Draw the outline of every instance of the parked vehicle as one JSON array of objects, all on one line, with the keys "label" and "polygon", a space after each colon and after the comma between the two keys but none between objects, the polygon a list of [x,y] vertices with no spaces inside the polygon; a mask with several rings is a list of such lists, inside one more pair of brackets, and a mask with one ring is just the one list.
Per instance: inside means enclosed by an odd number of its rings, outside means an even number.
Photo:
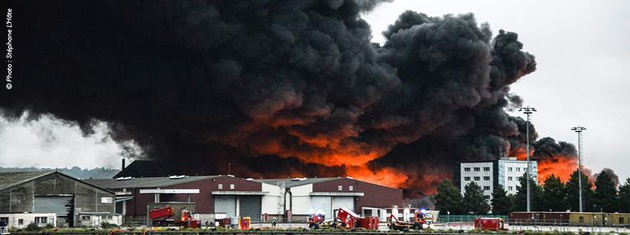
[{"label": "parked vehicle", "polygon": [[421,230],[430,227],[433,222],[434,222],[432,213],[421,210],[416,210],[414,214],[413,221],[401,221],[393,215],[390,215],[388,222],[388,227],[392,230],[411,230],[409,229],[417,230]]}]

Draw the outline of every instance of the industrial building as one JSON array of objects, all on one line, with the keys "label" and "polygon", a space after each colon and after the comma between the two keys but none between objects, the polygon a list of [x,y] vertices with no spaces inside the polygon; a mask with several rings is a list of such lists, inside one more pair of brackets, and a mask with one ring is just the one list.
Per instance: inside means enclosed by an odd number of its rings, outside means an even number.
[{"label": "industrial building", "polygon": [[[527,171],[527,161],[522,161],[515,158],[502,158],[502,159],[491,161],[481,161],[461,162],[459,165],[459,177],[457,178],[462,196],[465,192],[465,186],[472,182],[474,182],[484,190],[484,198],[488,200],[488,201],[492,199],[492,193],[498,185],[502,186],[509,196],[517,193],[517,189],[515,188],[520,186],[519,177],[522,177]],[[530,161],[531,170],[529,176],[537,182],[538,169],[536,161]]]},{"label": "industrial building", "polygon": [[[126,225],[141,225],[150,223],[147,215],[149,210],[166,206],[170,206],[178,210],[184,209],[195,212],[204,225],[206,222],[213,223],[216,218],[250,217],[252,222],[269,221],[275,218],[279,221],[305,221],[309,214],[316,212],[322,212],[331,216],[335,208],[344,207],[360,212],[362,208],[390,208],[394,206],[403,206],[402,190],[390,188],[348,178],[325,178],[265,179],[256,180],[239,178],[231,175],[199,176],[188,176],[180,175],[167,177],[146,177],[142,178],[124,177],[113,179],[91,179],[86,181],[92,184],[114,191],[116,195],[116,212],[124,215]],[[376,211],[384,220],[387,214]]]},{"label": "industrial building", "polygon": [[[51,224],[58,227],[72,227],[82,225],[90,226],[94,223],[100,224],[101,222],[116,223],[114,199],[114,193],[106,189],[79,180],[59,172],[50,172],[22,172],[0,173],[0,219],[5,220],[5,223],[18,226],[27,225],[31,219],[39,225]],[[23,215],[15,216],[18,212]],[[32,217],[26,214],[33,213]],[[11,221],[13,217],[16,221]]]},{"label": "industrial building", "polygon": [[149,223],[147,216],[149,210],[169,206],[173,207],[177,210],[186,209],[199,215],[222,214],[228,217],[251,217],[253,221],[259,221],[261,217],[261,197],[269,192],[262,191],[262,184],[253,181],[225,175],[209,176],[188,176],[180,175],[167,177],[151,177],[139,178],[127,177],[112,179],[91,179],[85,181],[114,191],[116,195],[116,211],[124,215],[126,225],[141,225]]}]

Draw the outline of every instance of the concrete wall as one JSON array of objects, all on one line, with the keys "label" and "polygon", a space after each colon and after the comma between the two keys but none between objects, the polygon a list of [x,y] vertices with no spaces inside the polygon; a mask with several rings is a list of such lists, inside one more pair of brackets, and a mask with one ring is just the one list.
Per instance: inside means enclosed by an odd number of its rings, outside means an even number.
[{"label": "concrete wall", "polygon": [[[313,192],[313,186],[311,183],[306,185],[298,186],[291,188],[292,196],[292,210],[293,215],[308,215],[312,207],[312,205],[310,193]],[[289,207],[287,199],[287,210]]]},{"label": "concrete wall", "polygon": [[263,183],[262,186],[262,192],[270,192],[262,197],[262,207],[261,209],[263,214],[266,213],[270,215],[277,216],[283,214],[283,209],[284,189],[276,185],[267,184]]}]

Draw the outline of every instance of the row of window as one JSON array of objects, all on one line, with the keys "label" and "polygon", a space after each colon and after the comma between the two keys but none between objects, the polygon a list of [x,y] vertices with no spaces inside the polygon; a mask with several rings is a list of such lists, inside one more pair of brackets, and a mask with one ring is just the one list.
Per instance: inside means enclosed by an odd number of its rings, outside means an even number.
[{"label": "row of window", "polygon": [[[343,191],[343,186],[341,185],[338,186],[338,191]],[[349,187],[348,185],[348,190],[351,191],[353,191],[353,187],[351,184]]]},{"label": "row of window", "polygon": [[[483,190],[490,190],[490,186],[483,186]],[[511,190],[509,191],[513,190],[513,186],[508,186],[508,190]]]},{"label": "row of window", "polygon": [[[478,176],[472,178],[474,179],[472,180],[476,181],[480,181],[481,178]],[[484,176],[483,179],[485,181],[490,181],[490,177],[488,176]],[[471,179],[471,177],[464,177],[465,182],[466,181],[470,181]],[[514,179],[514,178],[510,176],[507,180],[509,181],[513,181]],[[340,185],[339,187],[341,187]],[[350,187],[352,187],[351,185]]]},{"label": "row of window", "polygon": [[[475,167],[472,169],[476,172],[478,172],[482,169],[479,167]],[[471,170],[471,168],[469,167],[467,167],[465,168],[464,169],[465,172],[470,172]],[[486,171],[490,171],[490,167],[484,167],[483,170]]]},{"label": "row of window", "polygon": [[[508,172],[514,172],[512,171],[521,172],[521,168],[517,167],[513,168],[514,167],[508,167]],[[477,172],[481,171],[481,168],[479,167],[475,167],[473,168],[472,169],[473,171]],[[471,168],[469,167],[465,167],[464,170],[465,172],[469,172],[471,171]],[[490,167],[483,167],[483,171],[490,171]],[[526,172],[527,167],[522,168],[523,173],[524,172]]]},{"label": "row of window", "polygon": [[[235,189],[235,185],[234,184],[230,184],[229,188],[232,190]],[[223,184],[218,184],[218,189],[223,189]]]},{"label": "row of window", "polygon": [[[515,167],[513,170],[513,167],[508,167],[508,172],[513,172],[514,169],[515,169],[516,172],[521,172],[521,168],[517,167]],[[526,172],[527,170],[526,166],[525,168],[524,166],[522,169],[523,172]]]},{"label": "row of window", "polygon": [[[485,176],[483,177],[484,181],[490,181],[490,177],[489,176]],[[472,178],[475,180],[473,181],[480,181],[481,178],[477,176]],[[465,182],[466,181],[470,181],[471,179],[471,177],[464,177]]]},{"label": "row of window", "polygon": [[[34,222],[38,224],[44,224],[48,223],[47,217],[35,217],[34,220],[35,218]],[[3,222],[4,224],[8,224],[8,217],[0,217],[0,222]],[[24,225],[24,219],[20,219],[22,218],[18,219],[18,225]]]}]

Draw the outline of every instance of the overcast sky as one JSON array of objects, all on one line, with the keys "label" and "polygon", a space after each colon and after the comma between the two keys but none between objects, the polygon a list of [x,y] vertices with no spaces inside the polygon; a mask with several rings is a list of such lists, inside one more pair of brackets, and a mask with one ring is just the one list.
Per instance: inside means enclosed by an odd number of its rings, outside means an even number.
[{"label": "overcast sky", "polygon": [[[623,179],[630,177],[630,156],[625,149],[630,129],[623,121],[630,119],[629,92],[630,82],[626,77],[630,72],[630,45],[627,41],[630,34],[630,1],[617,0],[600,1],[456,1],[432,0],[399,0],[392,3],[383,4],[365,16],[374,33],[373,41],[382,42],[381,32],[407,9],[424,13],[430,16],[440,16],[447,14],[474,13],[479,24],[485,22],[489,23],[495,34],[501,29],[518,33],[520,41],[524,43],[524,50],[536,55],[537,71],[523,78],[512,87],[512,91],[524,98],[524,104],[535,107],[538,111],[531,117],[541,138],[549,136],[559,141],[566,141],[577,145],[577,134],[570,130],[572,126],[581,125],[587,128],[583,136],[583,152],[584,166],[598,172],[605,167],[611,168]],[[0,119],[0,166],[37,167],[70,167],[75,165],[86,168],[101,167],[119,167],[122,149],[108,137],[106,124],[100,125],[95,135],[86,137],[81,135],[79,128],[71,123],[60,121],[48,115],[36,122],[27,122],[23,119],[13,122]],[[512,115],[524,116],[518,113]]]}]

